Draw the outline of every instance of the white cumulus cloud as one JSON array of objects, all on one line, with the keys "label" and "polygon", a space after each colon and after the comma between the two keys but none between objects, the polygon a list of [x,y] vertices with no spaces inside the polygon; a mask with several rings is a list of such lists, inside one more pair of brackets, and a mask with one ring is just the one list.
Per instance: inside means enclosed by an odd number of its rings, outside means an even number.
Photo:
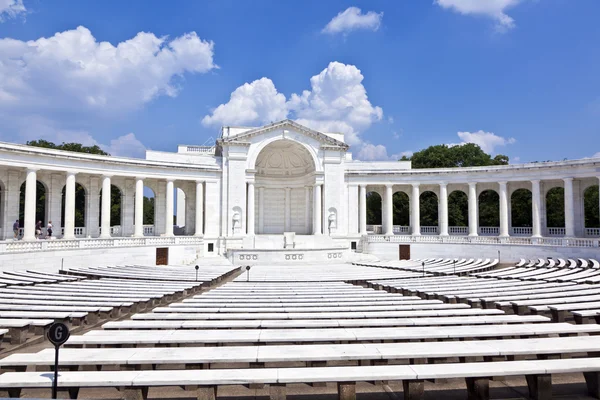
[{"label": "white cumulus cloud", "polygon": [[232,93],[228,102],[220,105],[213,111],[211,115],[206,115],[202,120],[203,125],[245,125],[249,124],[260,125],[281,120],[286,118],[288,113],[285,95],[279,93],[271,80],[264,77],[250,83],[246,83],[236,89]]},{"label": "white cumulus cloud", "polygon": [[22,14],[27,11],[24,5],[22,0],[0,0],[0,22],[2,22],[7,18],[14,18],[20,14]]},{"label": "white cumulus cloud", "polygon": [[134,133],[129,133],[112,140],[111,140],[109,145],[99,145],[103,150],[114,156],[118,156],[140,158],[145,158],[145,154],[146,148],[136,137]]},{"label": "white cumulus cloud", "polygon": [[240,86],[231,95],[229,101],[216,107],[211,114],[204,116],[201,122],[205,125],[231,125],[248,124],[259,125],[287,118],[293,118],[299,123],[323,132],[337,132],[344,133],[346,142],[353,146],[360,147],[365,144],[359,135],[375,123],[383,118],[382,108],[372,105],[368,98],[366,89],[362,83],[364,78],[360,70],[354,66],[332,61],[324,70],[310,79],[311,89],[298,94],[292,94],[287,102],[285,95],[278,92],[273,82],[266,77]]},{"label": "white cumulus cloud", "polygon": [[506,14],[506,10],[519,4],[523,0],[435,0],[435,4],[445,9],[450,9],[464,15],[471,15],[484,16],[493,19],[496,23],[497,30],[503,32],[515,27],[515,23],[513,18]]},{"label": "white cumulus cloud", "polygon": [[597,153],[592,156],[592,158],[600,158],[600,152]]},{"label": "white cumulus cloud", "polygon": [[367,30],[376,31],[379,29],[384,12],[378,13],[371,11],[363,14],[360,8],[354,7],[350,7],[339,13],[323,28],[322,32],[329,34],[337,34],[342,33],[346,34],[355,30]]},{"label": "white cumulus cloud", "polygon": [[194,31],[170,40],[166,37],[157,37],[152,33],[140,32],[134,37],[115,46],[108,42],[99,42],[86,27],[80,26],[75,29],[57,33],[53,36],[25,42],[8,38],[0,39],[0,108],[37,109],[57,109],[107,111],[124,111],[137,108],[161,95],[176,96],[179,89],[174,79],[186,73],[204,73],[216,67],[213,61],[213,42],[201,40]]},{"label": "white cumulus cloud", "polygon": [[477,144],[481,149],[487,153],[494,153],[496,147],[504,146],[515,143],[517,141],[513,138],[506,138],[497,135],[491,132],[487,132],[480,130],[476,132],[459,132],[457,133],[459,137],[463,142],[459,144],[472,143]]},{"label": "white cumulus cloud", "polygon": [[366,89],[362,83],[364,78],[360,70],[353,65],[348,65],[337,62],[331,62],[323,71],[311,78],[311,90],[305,90],[300,95],[292,94],[289,103],[289,107],[298,122],[318,130],[328,132],[340,132],[345,134],[346,142],[351,145],[359,145],[363,142],[359,135],[373,123],[381,120],[383,116],[383,111],[380,107],[372,105],[368,98]]}]

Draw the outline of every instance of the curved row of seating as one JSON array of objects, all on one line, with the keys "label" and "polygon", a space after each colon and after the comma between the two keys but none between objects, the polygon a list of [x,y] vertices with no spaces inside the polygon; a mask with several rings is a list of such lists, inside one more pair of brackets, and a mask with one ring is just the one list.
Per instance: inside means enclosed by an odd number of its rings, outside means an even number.
[{"label": "curved row of seating", "polygon": [[[253,390],[268,384],[271,399],[286,399],[286,385],[301,383],[311,384],[336,383],[339,400],[354,400],[358,382],[401,381],[405,399],[424,399],[424,379],[464,378],[469,398],[489,399],[489,379],[496,376],[526,376],[531,396],[539,399],[550,398],[552,374],[583,373],[591,393],[598,396],[600,360],[593,357],[600,349],[600,324],[551,323],[549,318],[541,315],[517,315],[493,308],[474,308],[467,304],[386,291],[350,284],[342,280],[330,281],[332,269],[319,266],[288,269],[286,279],[295,281],[285,283],[277,272],[269,282],[269,268],[253,267],[249,276],[244,272],[234,281],[182,300],[134,314],[130,319],[106,322],[102,328],[71,336],[61,354],[61,383],[73,398],[92,388],[103,387],[126,398],[145,399],[154,387],[177,387],[196,392],[197,399],[210,399],[229,394],[227,385],[249,385]],[[14,354],[0,360],[0,388],[12,395],[34,396],[51,384],[44,372],[54,363],[52,348],[35,352]],[[387,270],[408,278],[391,280],[455,285],[493,280],[470,277],[422,275],[414,272]],[[341,278],[379,277],[378,268],[349,266],[347,274],[340,273]],[[545,359],[558,354],[562,359]]]},{"label": "curved row of seating", "polygon": [[559,258],[555,260],[556,259],[550,258],[539,258],[537,259],[522,259],[515,265],[518,267],[560,267],[558,268],[568,267],[572,268],[579,267],[585,268],[589,267],[596,268],[600,268],[600,264],[597,260],[593,259],[563,259]]},{"label": "curved row of seating", "polygon": [[580,259],[579,264],[573,260],[566,261],[562,260],[557,261],[550,259],[538,259],[538,262],[531,261],[524,264],[524,260],[522,260],[514,266],[507,267],[492,271],[470,274],[473,276],[490,278],[509,279],[536,280],[541,280],[551,282],[563,282],[570,281],[580,283],[600,283],[600,268],[597,266],[598,262],[594,260],[589,261]]},{"label": "curved row of seating", "polygon": [[218,282],[225,277],[236,270],[231,266],[210,266],[204,265],[196,271],[195,266],[191,265],[172,265],[156,267],[157,266],[129,265],[120,265],[117,266],[83,267],[69,268],[64,272],[69,275],[80,276],[91,278],[143,279],[149,281],[201,282],[207,284],[212,284]]},{"label": "curved row of seating", "polygon": [[495,259],[470,259],[464,258],[460,259],[442,258],[430,258],[426,259],[416,259],[392,261],[363,263],[354,263],[357,265],[372,267],[389,268],[408,271],[413,271],[427,274],[440,275],[452,274],[463,275],[492,270],[498,265],[499,260]]},{"label": "curved row of seating", "polygon": [[[63,274],[52,274],[33,271],[25,271],[19,275],[33,280],[30,285],[11,285],[0,287],[0,334],[7,334],[11,345],[21,344],[33,336],[41,335],[50,324],[56,321],[68,323],[73,327],[92,325],[102,321],[122,317],[128,314],[148,309],[159,304],[165,304],[176,299],[195,293],[208,283],[203,281],[197,282],[169,280],[161,281],[146,278],[142,273],[134,278],[101,278],[91,279],[81,276],[65,275],[71,271],[63,271]],[[226,269],[221,268],[221,275],[231,273],[236,269],[230,267]],[[169,271],[176,276],[177,267],[170,267]],[[111,269],[117,271],[118,266]]]}]

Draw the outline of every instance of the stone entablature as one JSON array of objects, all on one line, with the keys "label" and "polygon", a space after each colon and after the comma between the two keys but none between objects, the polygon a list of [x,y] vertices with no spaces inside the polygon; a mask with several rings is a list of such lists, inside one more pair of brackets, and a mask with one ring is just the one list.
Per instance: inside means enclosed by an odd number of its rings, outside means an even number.
[{"label": "stone entablature", "polygon": [[[74,225],[75,201],[75,184],[81,185],[85,191],[85,236],[108,239],[115,235],[139,237],[150,234],[169,237],[178,234],[203,237],[212,240],[219,250],[248,245],[247,238],[291,232],[301,235],[325,235],[350,242],[378,232],[384,236],[407,235],[469,236],[492,235],[502,238],[513,236],[549,237],[545,224],[545,199],[547,191],[556,186],[564,188],[565,226],[551,234],[572,237],[595,236],[594,230],[586,230],[583,224],[583,194],[591,185],[598,185],[600,174],[600,159],[533,163],[502,166],[443,169],[411,169],[411,162],[370,162],[354,161],[341,134],[317,132],[288,119],[258,128],[224,127],[214,146],[181,145],[176,153],[148,151],[146,160],[75,153],[0,142],[0,217],[2,239],[12,238],[12,224],[19,215],[19,199],[21,186],[25,181],[24,240],[35,239],[36,181],[42,182],[46,191],[45,221],[53,220],[58,234],[64,230],[64,238],[74,240],[78,231]],[[510,221],[511,194],[518,189],[529,189],[532,194],[532,226],[514,230]],[[500,227],[482,227],[478,226],[478,195],[490,188],[500,195]],[[455,191],[464,192],[469,198],[469,227],[448,227],[448,196]],[[418,197],[427,190],[438,196],[439,226],[421,228]],[[382,199],[382,226],[373,233],[366,225],[366,197],[369,192],[378,192]],[[410,202],[410,225],[401,227],[393,224],[393,196],[397,191],[406,193]],[[110,227],[110,196],[99,196],[110,191],[113,184],[122,192],[121,227],[117,230]],[[152,188],[155,196],[155,221],[153,229],[145,229],[142,223],[144,187]],[[64,227],[55,222],[61,220],[63,195],[65,206]],[[177,230],[169,219],[177,207]]]}]

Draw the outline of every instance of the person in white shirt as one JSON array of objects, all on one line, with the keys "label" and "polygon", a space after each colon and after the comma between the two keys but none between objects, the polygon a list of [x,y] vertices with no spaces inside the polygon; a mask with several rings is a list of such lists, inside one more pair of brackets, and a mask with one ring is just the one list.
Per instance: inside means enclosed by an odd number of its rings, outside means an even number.
[{"label": "person in white shirt", "polygon": [[53,227],[52,225],[52,221],[49,221],[47,225],[47,232],[46,239],[50,239],[52,236],[52,231]]}]

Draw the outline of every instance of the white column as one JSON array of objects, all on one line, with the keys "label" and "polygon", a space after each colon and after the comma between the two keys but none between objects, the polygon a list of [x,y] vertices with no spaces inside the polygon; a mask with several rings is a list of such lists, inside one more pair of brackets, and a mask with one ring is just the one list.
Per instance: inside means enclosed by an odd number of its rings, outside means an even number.
[{"label": "white column", "polygon": [[384,202],[384,206],[383,217],[386,219],[382,222],[383,226],[383,231],[384,235],[389,236],[393,235],[393,189],[392,185],[386,185],[385,188]]},{"label": "white column", "polygon": [[144,237],[143,224],[143,213],[144,195],[143,191],[144,187],[144,183],[143,178],[136,178],[135,191],[135,208],[134,213],[135,217],[135,226],[134,237]]},{"label": "white column", "polygon": [[255,193],[254,182],[249,181],[247,191],[247,235],[255,235]]},{"label": "white column", "polygon": [[305,230],[306,234],[310,234],[310,188],[309,186],[305,186]]},{"label": "white column", "polygon": [[287,231],[291,231],[291,188],[285,188],[285,192],[284,211],[285,215],[284,224],[284,231],[289,232]]},{"label": "white column", "polygon": [[[27,169],[26,176],[25,201],[24,212],[23,240],[35,240],[36,210],[37,196],[36,192],[37,178],[37,169]],[[12,228],[12,223],[10,225]]]},{"label": "white column", "polygon": [[322,205],[321,184],[317,183],[314,187],[313,192],[314,199],[313,200],[313,235],[322,235],[322,209],[321,211]]},{"label": "white column", "polygon": [[101,222],[101,238],[110,238],[111,236],[110,232],[111,202],[111,177],[107,175],[103,175],[102,180],[102,185],[101,208],[102,213]]},{"label": "white column", "polygon": [[75,237],[74,231],[75,219],[75,193],[76,173],[72,172],[68,172],[66,177],[65,200],[65,218],[63,239],[74,239]]},{"label": "white column", "polygon": [[165,220],[165,236],[173,236],[173,218],[174,210],[173,208],[174,182],[172,179],[168,179],[166,185]]},{"label": "white column", "polygon": [[259,234],[264,232],[264,187],[259,187],[258,190],[258,209],[259,207],[258,214],[258,226]]},{"label": "white column", "polygon": [[411,224],[411,232],[413,236],[417,236],[421,235],[420,228],[420,189],[419,184],[412,184],[411,209],[412,209],[411,216],[412,217]]},{"label": "white column", "polygon": [[541,197],[540,180],[531,180],[532,188],[532,237],[541,237]]},{"label": "white column", "polygon": [[203,210],[204,196],[203,189],[204,191],[203,181],[196,181],[196,188],[195,211],[195,231],[194,236],[203,236]]},{"label": "white column", "polygon": [[507,186],[507,182],[499,182],[499,214],[500,218],[499,237],[505,237],[509,236],[508,215],[508,203]]},{"label": "white column", "polygon": [[440,183],[439,210],[439,220],[440,236],[449,236],[448,227],[448,202],[447,183]]},{"label": "white column", "polygon": [[477,209],[478,205],[477,198],[476,183],[472,182],[473,183],[469,183],[468,204],[469,236],[478,236],[478,217],[477,219],[478,211]]},{"label": "white column", "polygon": [[360,185],[359,190],[359,232],[361,236],[367,235],[367,222],[366,191],[366,185]]},{"label": "white column", "polygon": [[573,178],[563,178],[564,184],[564,192],[565,232],[565,237],[575,237],[575,229],[574,225],[575,221],[574,214],[573,189]]},{"label": "white column", "polygon": [[187,224],[185,222],[186,220],[186,214],[185,210],[186,200],[185,192],[179,187],[175,189],[176,199],[176,225],[179,227],[183,227]]}]

